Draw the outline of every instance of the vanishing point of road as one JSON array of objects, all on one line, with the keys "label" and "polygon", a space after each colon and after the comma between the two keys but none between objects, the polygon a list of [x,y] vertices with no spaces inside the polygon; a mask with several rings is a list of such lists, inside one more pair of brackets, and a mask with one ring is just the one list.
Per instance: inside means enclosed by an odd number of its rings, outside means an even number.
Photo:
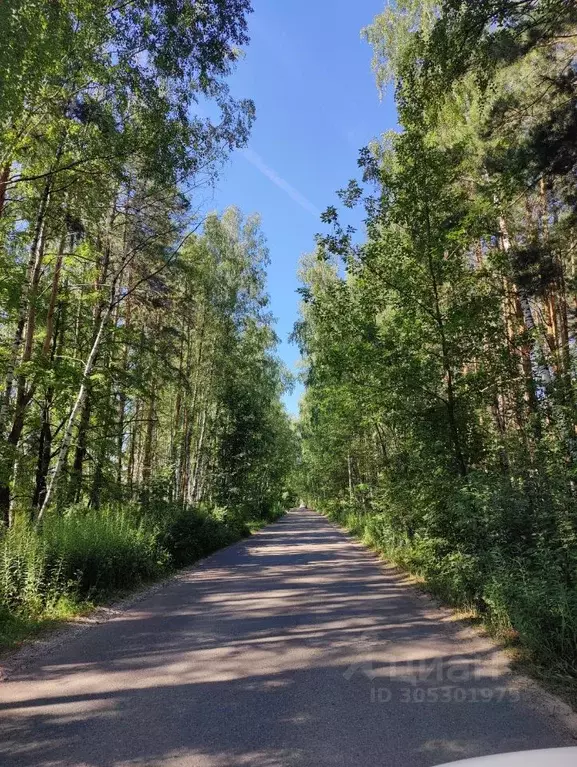
[{"label": "vanishing point of road", "polygon": [[368,552],[315,513],[297,509],[249,539],[220,552],[148,594],[106,622],[86,628],[17,669],[0,686],[0,766],[5,767],[125,767],[129,765],[184,767],[426,767],[478,755],[576,744],[557,719],[530,700],[524,686],[508,670],[506,657],[495,645],[439,609]]}]

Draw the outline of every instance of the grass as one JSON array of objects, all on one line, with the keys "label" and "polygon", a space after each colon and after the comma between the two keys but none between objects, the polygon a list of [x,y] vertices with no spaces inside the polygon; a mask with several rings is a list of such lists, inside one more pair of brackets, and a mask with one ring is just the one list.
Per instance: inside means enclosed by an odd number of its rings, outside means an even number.
[{"label": "grass", "polygon": [[62,598],[52,607],[44,610],[38,615],[33,615],[22,612],[13,612],[4,608],[0,609],[0,653],[13,650],[28,640],[39,638],[59,627],[64,623],[72,619],[87,615],[97,606],[90,602],[77,602],[68,598]]},{"label": "grass", "polygon": [[167,504],[141,510],[135,507],[110,508],[98,513],[72,508],[67,514],[47,519],[41,530],[20,522],[0,537],[0,652],[7,651],[72,619],[87,614],[97,606],[107,604],[163,577],[249,535],[280,516],[282,512],[276,511],[267,518],[246,522],[235,513],[222,509],[212,510],[171,507]]},{"label": "grass", "polygon": [[410,575],[415,586],[455,610],[458,618],[484,631],[499,642],[510,656],[512,668],[533,678],[549,691],[563,699],[577,711],[577,614],[575,590],[563,583],[553,568],[542,567],[539,571],[532,570],[529,564],[501,561],[493,571],[488,565],[484,579],[482,567],[476,568],[468,557],[453,554],[438,556],[431,541],[412,547],[395,545],[384,521],[384,515],[372,516],[350,511],[330,511],[326,515],[369,548]]},{"label": "grass", "polygon": [[21,644],[24,640],[36,637],[48,628],[52,628],[55,624],[47,616],[36,618],[11,612],[3,608],[0,612],[0,650],[8,650],[16,647]]}]

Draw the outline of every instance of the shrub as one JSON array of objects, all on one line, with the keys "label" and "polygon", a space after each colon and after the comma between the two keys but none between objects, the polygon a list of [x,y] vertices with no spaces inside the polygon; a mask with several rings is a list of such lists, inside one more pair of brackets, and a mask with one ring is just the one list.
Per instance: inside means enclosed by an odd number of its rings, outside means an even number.
[{"label": "shrub", "polygon": [[[478,485],[447,499],[446,508],[454,504],[465,518],[458,536],[463,539],[459,546],[447,537],[430,535],[425,528],[409,535],[399,528],[396,510],[392,516],[379,508],[371,512],[353,508],[349,502],[335,503],[324,509],[328,516],[408,571],[423,578],[431,591],[453,605],[476,609],[499,633],[516,635],[537,662],[561,668],[565,672],[577,676],[577,585],[575,581],[577,563],[572,556],[570,546],[554,548],[550,538],[539,539],[524,556],[518,556],[518,541],[491,535],[490,525],[486,522],[482,537],[479,533],[479,521],[470,518],[476,514],[488,520],[487,506],[498,521],[504,516],[520,518],[519,510],[528,504],[510,491],[501,495],[493,488],[483,488]],[[506,503],[511,497],[514,503],[507,508]],[[564,541],[573,541],[567,534]],[[466,525],[467,535],[462,534]]]},{"label": "shrub", "polygon": [[211,514],[205,511],[185,508],[173,514],[165,520],[163,529],[159,537],[160,545],[169,555],[174,566],[182,567],[231,543],[248,534],[248,530],[242,521],[229,511],[220,508]]},{"label": "shrub", "polygon": [[484,600],[489,609],[489,621],[501,630],[514,630],[523,644],[538,662],[549,665],[562,666],[565,671],[577,676],[577,588],[568,585],[555,576],[554,570],[537,572],[519,564],[516,569],[511,568],[494,573],[486,585],[484,593]]},{"label": "shrub", "polygon": [[0,541],[0,608],[9,609],[23,609],[32,615],[41,610],[47,593],[51,591],[58,591],[59,579],[49,565],[46,542],[39,536],[35,530],[24,524],[18,524],[5,533]]},{"label": "shrub", "polygon": [[39,618],[74,612],[73,605],[89,600],[100,601],[113,594],[157,577],[175,567],[182,567],[235,541],[249,533],[248,528],[238,513],[228,509],[212,510],[179,507],[158,501],[154,506],[109,508],[96,512],[80,507],[70,508],[64,515],[48,517],[40,529],[20,521],[0,537],[0,636],[5,638],[22,633],[18,627],[21,622],[28,623]]},{"label": "shrub", "polygon": [[42,536],[47,548],[49,565],[61,568],[61,576],[80,597],[101,598],[110,593],[158,576],[165,570],[168,563],[166,555],[158,545],[156,532],[128,511],[111,509],[94,514],[89,512],[69,514],[63,517],[47,520]]}]

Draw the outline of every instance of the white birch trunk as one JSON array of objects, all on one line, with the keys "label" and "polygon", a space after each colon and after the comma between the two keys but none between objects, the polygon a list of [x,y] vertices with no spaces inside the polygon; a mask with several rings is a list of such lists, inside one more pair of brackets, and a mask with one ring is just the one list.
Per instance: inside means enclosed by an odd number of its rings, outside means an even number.
[{"label": "white birch trunk", "polygon": [[83,372],[83,379],[64,431],[56,465],[51,477],[43,503],[38,514],[37,521],[40,522],[51,502],[68,455],[76,418],[84,403],[86,397],[88,379],[92,373],[102,341],[105,329],[111,315],[114,304],[111,300],[101,319],[99,327]]}]

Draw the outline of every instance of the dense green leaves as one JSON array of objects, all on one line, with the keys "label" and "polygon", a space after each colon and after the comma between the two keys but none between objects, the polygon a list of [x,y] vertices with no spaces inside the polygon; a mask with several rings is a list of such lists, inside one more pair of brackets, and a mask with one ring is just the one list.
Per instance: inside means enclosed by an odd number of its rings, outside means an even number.
[{"label": "dense green leaves", "polygon": [[323,218],[334,230],[319,240],[319,252],[303,263],[302,318],[296,330],[305,359],[307,388],[301,415],[303,493],[407,567],[424,576],[437,591],[457,603],[476,607],[502,628],[516,631],[539,659],[561,664],[575,674],[577,625],[576,380],[575,184],[574,121],[576,46],[574,11],[569,3],[543,1],[447,3],[402,2],[388,8],[365,33],[374,47],[378,85],[394,80],[401,132],[385,136],[361,154],[364,190],[354,181],[340,197],[345,206],[365,202],[367,240],[357,245],[333,206]]},{"label": "dense green leaves", "polygon": [[266,293],[267,248],[256,215],[245,219],[237,209],[202,216],[202,187],[214,179],[230,150],[245,145],[254,116],[253,103],[232,98],[226,82],[247,39],[248,0],[144,0],[126,2],[8,0],[0,5],[0,167],[0,508],[4,570],[0,575],[0,608],[42,614],[54,600],[102,594],[190,561],[245,534],[247,519],[267,519],[290,501],[287,481],[296,460],[296,438],[280,399],[290,380],[275,355],[276,339]]}]

